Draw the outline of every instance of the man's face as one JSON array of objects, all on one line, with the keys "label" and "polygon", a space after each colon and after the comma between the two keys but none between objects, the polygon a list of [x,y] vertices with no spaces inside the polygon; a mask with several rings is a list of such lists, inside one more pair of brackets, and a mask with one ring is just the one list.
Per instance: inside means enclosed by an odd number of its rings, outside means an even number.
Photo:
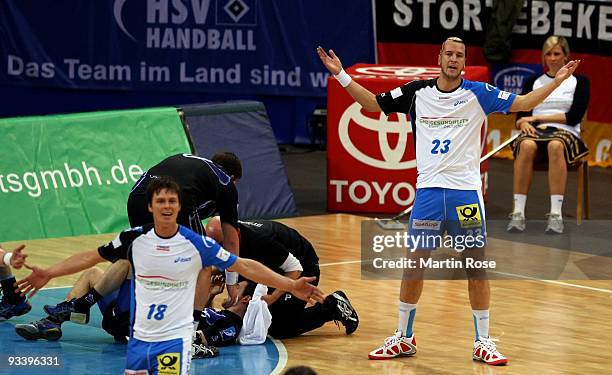
[{"label": "man's face", "polygon": [[179,198],[176,192],[170,191],[163,189],[153,194],[152,200],[148,207],[153,216],[154,223],[159,224],[171,224],[176,223],[178,214],[180,210]]},{"label": "man's face", "polygon": [[443,49],[440,53],[438,60],[438,63],[441,68],[441,74],[449,79],[455,79],[459,77],[465,66],[465,45],[462,43],[455,42],[450,40],[445,42]]}]

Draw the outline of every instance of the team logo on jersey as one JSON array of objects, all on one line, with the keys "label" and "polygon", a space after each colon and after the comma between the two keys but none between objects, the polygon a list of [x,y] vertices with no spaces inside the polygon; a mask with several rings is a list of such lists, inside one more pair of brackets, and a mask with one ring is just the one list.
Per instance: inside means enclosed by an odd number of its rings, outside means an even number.
[{"label": "team logo on jersey", "polygon": [[180,353],[166,353],[157,356],[158,370],[158,375],[180,375]]},{"label": "team logo on jersey", "polygon": [[216,255],[216,257],[222,261],[227,262],[230,257],[231,253],[226,250],[222,248],[220,248]]},{"label": "team logo on jersey", "polygon": [[482,227],[482,221],[479,209],[478,204],[468,204],[470,205],[457,206],[456,210],[459,220],[461,228],[467,228]]},{"label": "team logo on jersey", "polygon": [[[411,127],[406,114],[397,113],[397,121],[391,121],[381,112],[378,119],[369,118],[361,112],[361,105],[357,101],[347,108],[340,118],[338,129],[339,138],[344,149],[355,159],[367,165],[382,169],[393,170],[402,170],[416,168],[416,160],[403,160],[406,153],[408,142],[408,136],[412,131]],[[379,136],[375,136],[371,139],[377,139],[380,152],[372,152],[370,156],[364,150],[369,146],[365,144],[355,145],[348,131],[357,126],[374,132]],[[397,140],[395,147],[391,147],[388,135],[394,135]],[[380,154],[382,158],[374,157],[375,154]]]}]

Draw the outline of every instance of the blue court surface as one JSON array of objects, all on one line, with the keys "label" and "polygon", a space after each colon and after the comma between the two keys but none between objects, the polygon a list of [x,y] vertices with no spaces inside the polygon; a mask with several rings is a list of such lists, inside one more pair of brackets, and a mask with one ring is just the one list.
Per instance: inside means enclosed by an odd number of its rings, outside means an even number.
[{"label": "blue court surface", "polygon": [[[33,308],[29,314],[0,323],[0,374],[115,374],[124,374],[126,345],[114,343],[114,339],[101,328],[101,315],[99,309],[93,307],[90,323],[86,325],[80,325],[69,322],[62,324],[63,337],[58,341],[50,342],[45,340],[27,341],[15,333],[14,325],[40,319],[46,315],[42,309],[44,304],[55,304],[63,300],[68,291],[67,288],[41,290],[32,300]],[[277,368],[282,369],[281,357],[286,359],[283,345],[277,342],[283,355],[281,355],[275,343],[268,339],[264,345],[246,346],[238,345],[220,348],[220,354],[217,358],[193,360],[191,368],[191,374],[204,373],[208,375],[221,374],[269,374]],[[38,357],[39,361],[53,362],[53,366],[16,365],[20,360],[14,357],[22,357],[21,361],[32,361],[27,357]]]}]

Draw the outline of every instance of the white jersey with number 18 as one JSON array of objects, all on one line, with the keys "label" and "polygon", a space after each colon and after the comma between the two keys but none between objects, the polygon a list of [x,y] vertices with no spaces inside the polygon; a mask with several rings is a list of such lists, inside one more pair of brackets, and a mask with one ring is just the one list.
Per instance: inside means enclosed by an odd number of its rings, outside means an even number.
[{"label": "white jersey with number 18", "polygon": [[133,328],[133,337],[146,342],[158,342],[181,338],[190,337],[193,330],[193,311],[196,282],[200,270],[204,267],[211,265],[223,270],[233,265],[237,258],[208,237],[200,235],[180,225],[177,233],[168,239],[157,235],[151,224],[122,232],[113,241],[98,249],[101,256],[112,261],[122,258],[128,258],[133,266],[132,289],[133,296],[131,309]]}]

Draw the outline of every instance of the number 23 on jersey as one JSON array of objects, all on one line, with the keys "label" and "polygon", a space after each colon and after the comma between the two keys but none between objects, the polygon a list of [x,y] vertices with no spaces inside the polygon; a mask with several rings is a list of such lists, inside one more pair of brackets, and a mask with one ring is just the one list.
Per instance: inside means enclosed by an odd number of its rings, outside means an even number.
[{"label": "number 23 on jersey", "polygon": [[434,154],[445,154],[449,151],[450,143],[451,145],[451,140],[445,139],[447,140],[434,139],[432,142],[433,148],[431,149],[431,153]]}]

